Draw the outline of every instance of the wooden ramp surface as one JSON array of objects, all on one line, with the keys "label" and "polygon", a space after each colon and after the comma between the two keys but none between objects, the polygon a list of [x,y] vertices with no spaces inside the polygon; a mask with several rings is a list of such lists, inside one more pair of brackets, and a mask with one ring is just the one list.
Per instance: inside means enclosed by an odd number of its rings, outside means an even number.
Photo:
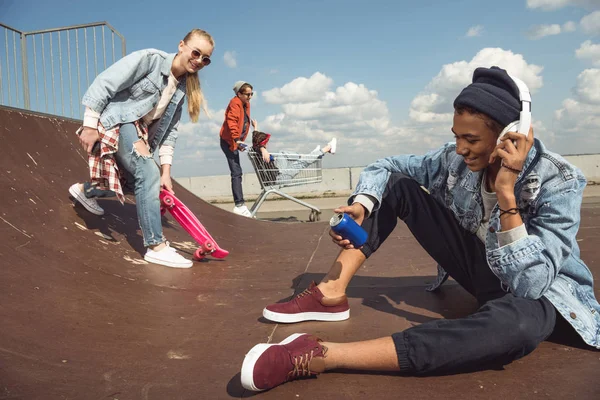
[{"label": "wooden ramp surface", "polygon": [[[254,394],[241,389],[239,373],[245,352],[260,341],[279,341],[294,332],[312,332],[330,341],[352,341],[380,337],[432,319],[460,317],[474,310],[475,301],[452,281],[437,294],[426,293],[423,288],[434,279],[435,265],[401,224],[379,251],[362,268],[349,289],[352,317],[345,322],[278,325],[261,319],[262,308],[302,290],[313,280],[320,281],[338,251],[329,240],[326,223],[278,223],[252,220],[220,210],[177,187],[176,194],[194,212],[220,244],[232,253],[226,260],[207,259],[184,271],[146,264],[142,256],[143,247],[132,198],[123,206],[113,200],[101,201],[107,214],[98,218],[68,200],[68,186],[87,177],[86,158],[75,138],[77,122],[0,107],[1,174],[0,243],[0,399],[223,399],[253,397],[260,399],[517,399],[523,398],[600,399],[600,353],[575,342],[544,342],[534,353],[501,369],[449,376],[418,378],[362,373],[326,373],[315,379],[293,382],[264,393]],[[600,198],[586,200],[579,237],[583,258],[596,275],[596,288],[600,274]],[[177,247],[191,256],[195,247],[188,235],[169,217],[164,219],[165,236]]]}]

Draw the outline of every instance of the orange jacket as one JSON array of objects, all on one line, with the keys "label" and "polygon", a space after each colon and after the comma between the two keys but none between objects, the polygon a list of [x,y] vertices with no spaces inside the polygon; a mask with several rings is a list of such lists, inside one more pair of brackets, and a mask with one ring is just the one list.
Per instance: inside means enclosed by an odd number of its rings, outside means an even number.
[{"label": "orange jacket", "polygon": [[[220,137],[229,143],[229,147],[231,151],[237,150],[238,146],[236,142],[237,140],[244,141],[248,133],[251,124],[250,115],[250,102],[244,104],[237,96],[232,98],[225,112],[225,118],[220,133]],[[248,114],[249,122],[244,132],[242,132],[244,121],[244,108],[246,108],[246,113]]]}]

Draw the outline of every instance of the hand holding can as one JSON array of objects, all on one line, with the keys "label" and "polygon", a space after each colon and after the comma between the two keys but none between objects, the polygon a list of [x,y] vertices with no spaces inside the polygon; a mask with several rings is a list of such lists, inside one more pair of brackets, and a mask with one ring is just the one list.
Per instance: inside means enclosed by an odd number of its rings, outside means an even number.
[{"label": "hand holding can", "polygon": [[366,241],[368,237],[368,233],[348,215],[345,213],[336,213],[330,220],[330,226],[333,231],[347,240],[356,248],[360,248]]}]

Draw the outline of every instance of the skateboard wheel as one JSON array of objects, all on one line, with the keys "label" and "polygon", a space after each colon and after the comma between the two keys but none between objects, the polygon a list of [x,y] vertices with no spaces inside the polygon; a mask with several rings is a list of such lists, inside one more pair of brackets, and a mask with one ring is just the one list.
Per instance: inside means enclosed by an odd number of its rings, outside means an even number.
[{"label": "skateboard wheel", "polygon": [[204,258],[205,257],[205,253],[203,252],[201,248],[198,248],[194,253],[194,258],[198,260],[200,260]]},{"label": "skateboard wheel", "polygon": [[164,195],[163,199],[162,197],[162,202],[167,208],[171,208],[174,204],[174,200],[172,196],[168,195]]},{"label": "skateboard wheel", "polygon": [[214,247],[212,243],[213,242],[207,241],[203,243],[201,247],[204,253],[209,254],[213,252],[214,251]]}]

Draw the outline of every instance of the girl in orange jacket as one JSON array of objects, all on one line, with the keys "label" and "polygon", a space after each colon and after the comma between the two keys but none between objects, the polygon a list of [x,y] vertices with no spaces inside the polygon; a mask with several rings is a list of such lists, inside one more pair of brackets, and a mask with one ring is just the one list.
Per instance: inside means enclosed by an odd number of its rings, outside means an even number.
[{"label": "girl in orange jacket", "polygon": [[220,142],[221,148],[226,157],[231,174],[231,183],[235,206],[233,210],[234,213],[250,217],[251,213],[245,205],[242,187],[242,169],[240,163],[239,152],[245,150],[246,146],[244,142],[249,131],[250,125],[256,130],[256,121],[250,118],[250,100],[253,95],[253,87],[249,83],[242,81],[237,81],[233,88],[235,95],[231,100],[225,112],[225,118],[220,133]]}]

